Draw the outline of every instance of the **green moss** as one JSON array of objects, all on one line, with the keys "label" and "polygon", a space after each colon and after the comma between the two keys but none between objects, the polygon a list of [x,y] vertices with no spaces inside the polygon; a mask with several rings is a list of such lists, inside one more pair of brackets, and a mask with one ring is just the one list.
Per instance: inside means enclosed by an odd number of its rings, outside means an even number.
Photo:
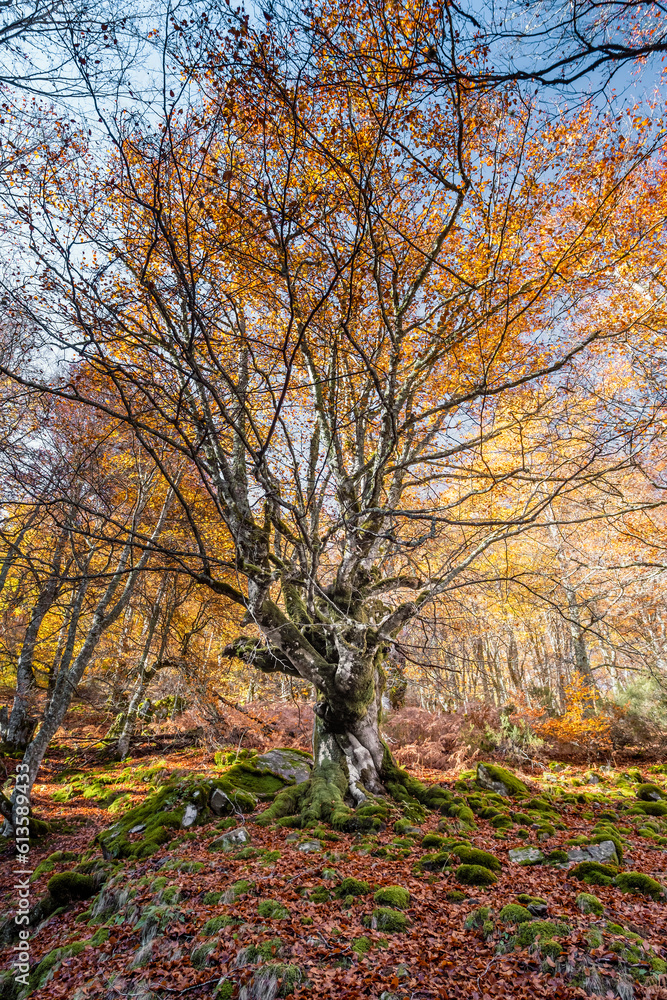
[{"label": "green moss", "polygon": [[588,945],[591,949],[598,948],[603,944],[603,935],[599,928],[595,926],[590,926],[586,933],[586,940]]},{"label": "green moss", "polygon": [[250,893],[254,888],[254,882],[243,879],[235,882],[228,888],[224,894],[226,900],[233,902],[242,895]]},{"label": "green moss", "polygon": [[453,903],[459,903],[463,901],[466,897],[464,893],[459,890],[450,890],[445,894],[445,898],[448,902]]},{"label": "green moss", "polygon": [[396,885],[391,885],[379,889],[374,895],[374,901],[379,904],[397,909],[406,909],[410,903],[410,893],[404,887]]},{"label": "green moss", "polygon": [[653,783],[641,783],[636,790],[636,796],[639,800],[648,801],[654,801],[654,796],[658,795],[660,799],[667,799],[667,794],[664,789]]},{"label": "green moss", "polygon": [[465,845],[458,845],[451,848],[451,853],[457,856],[463,864],[481,866],[491,871],[496,872],[500,871],[501,863],[497,857],[490,853],[480,849],[469,847]]},{"label": "green moss", "polygon": [[104,943],[108,940],[110,932],[107,927],[100,927],[91,938],[89,943],[94,946],[98,946]]},{"label": "green moss", "polygon": [[662,801],[658,802],[638,802],[632,811],[639,811],[647,815],[658,817],[667,816],[667,802]]},{"label": "green moss", "polygon": [[373,910],[372,914],[363,918],[364,925],[369,927],[374,925],[380,931],[391,933],[397,933],[404,932],[407,928],[409,923],[407,917],[402,912],[386,907],[379,907]]},{"label": "green moss", "polygon": [[553,849],[546,857],[547,863],[554,864],[560,864],[568,862],[568,853],[561,849]]},{"label": "green moss", "polygon": [[649,963],[652,970],[655,974],[662,975],[667,973],[667,962],[661,959],[656,956],[651,956],[653,957],[649,957]]},{"label": "green moss", "polygon": [[219,915],[208,920],[201,929],[201,934],[206,935],[210,935],[217,934],[222,928],[232,926],[239,922],[238,920],[228,915]]},{"label": "green moss", "polygon": [[71,872],[63,872],[52,877],[47,884],[47,888],[51,896],[58,905],[66,905],[75,900],[87,899],[94,895],[96,890],[94,877]]},{"label": "green moss", "polygon": [[576,904],[582,913],[600,915],[604,912],[604,906],[600,900],[595,895],[587,893],[580,893],[576,898]]},{"label": "green moss", "polygon": [[545,942],[560,937],[564,937],[569,933],[569,929],[568,925],[545,920],[536,920],[520,924],[517,934],[517,944],[521,947],[526,947],[535,943],[536,940],[539,936],[541,942]]},{"label": "green moss", "polygon": [[461,864],[456,871],[456,877],[459,882],[466,885],[479,886],[485,886],[494,884],[497,880],[496,875],[488,869],[479,865],[467,864]]},{"label": "green moss", "polygon": [[525,906],[534,905],[547,905],[547,900],[543,898],[530,895],[531,894],[521,893],[516,897],[518,901]]},{"label": "green moss", "polygon": [[445,842],[445,838],[443,836],[433,833],[427,833],[421,841],[421,847],[426,848],[439,848],[443,846]]},{"label": "green moss", "polygon": [[499,919],[502,923],[509,924],[518,924],[532,920],[532,915],[526,907],[515,903],[511,903],[506,905],[500,910]]},{"label": "green moss", "polygon": [[501,830],[502,829],[508,829],[512,827],[512,820],[508,814],[499,814],[490,819],[490,825],[495,829]]},{"label": "green moss", "polygon": [[371,892],[371,888],[368,882],[351,877],[345,877],[336,890],[336,896],[341,897],[345,897],[349,895],[356,897],[365,895]]},{"label": "green moss", "polygon": [[647,875],[637,872],[625,872],[617,874],[614,880],[614,884],[624,892],[635,892],[649,896],[655,900],[664,899],[665,892],[663,886],[658,882]]},{"label": "green moss", "polygon": [[613,866],[600,864],[593,861],[584,861],[572,867],[569,871],[569,875],[587,883],[597,885],[610,885],[617,869]]},{"label": "green moss", "polygon": [[528,796],[528,790],[526,786],[518,777],[508,770],[497,765],[485,762],[477,765],[477,780],[479,784],[479,767],[483,767],[494,782],[501,782],[507,790],[509,795],[513,797],[518,796]]},{"label": "green moss", "polygon": [[203,903],[206,905],[217,905],[220,901],[223,895],[223,891],[212,891],[205,894],[203,898]]},{"label": "green moss", "polygon": [[289,918],[289,910],[283,904],[276,900],[267,899],[260,902],[258,906],[258,915],[264,919],[280,920]]},{"label": "green moss", "polygon": [[487,907],[483,906],[475,909],[466,915],[464,922],[464,927],[469,930],[476,928],[482,928],[484,924],[489,918],[491,910]]},{"label": "green moss", "polygon": [[210,955],[215,949],[217,945],[217,941],[209,941],[201,944],[193,949],[190,956],[190,960],[193,967],[199,970],[204,969],[208,964],[208,960]]},{"label": "green moss", "polygon": [[372,946],[371,940],[367,936],[363,935],[352,940],[351,945],[351,950],[356,953],[360,957],[362,957],[370,951]]}]

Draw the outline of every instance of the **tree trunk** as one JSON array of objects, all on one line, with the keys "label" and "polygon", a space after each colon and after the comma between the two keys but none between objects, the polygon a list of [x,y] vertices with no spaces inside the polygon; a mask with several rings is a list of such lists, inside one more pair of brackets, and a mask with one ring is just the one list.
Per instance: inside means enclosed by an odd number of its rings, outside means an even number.
[{"label": "tree trunk", "polygon": [[378,795],[385,792],[383,777],[384,746],[380,735],[378,705],[375,698],[363,717],[353,721],[334,711],[327,702],[319,702],[315,709],[315,718],[313,732],[313,754],[315,771],[321,770],[331,774],[333,768],[338,769],[346,785],[345,797],[351,800],[350,804],[359,805],[366,801],[369,793]]}]

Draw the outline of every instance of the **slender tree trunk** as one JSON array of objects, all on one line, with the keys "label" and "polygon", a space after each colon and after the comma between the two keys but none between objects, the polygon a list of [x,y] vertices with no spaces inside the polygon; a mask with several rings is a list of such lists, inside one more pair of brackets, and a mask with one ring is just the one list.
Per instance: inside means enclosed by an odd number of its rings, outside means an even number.
[{"label": "slender tree trunk", "polygon": [[31,692],[35,685],[33,666],[33,660],[41,625],[46,614],[52,605],[60,586],[60,564],[66,538],[64,533],[58,541],[49,577],[42,585],[37,600],[32,609],[30,620],[26,629],[17,666],[16,688],[6,738],[8,744],[18,749],[24,749],[29,744],[38,721],[29,714]]},{"label": "slender tree trunk", "polygon": [[160,651],[156,661],[152,668],[147,668],[147,664],[150,650],[159,619],[163,599],[166,588],[167,578],[166,573],[162,579],[152,612],[148,624],[145,641],[138,667],[138,679],[131,697],[117,745],[117,756],[122,761],[128,754],[130,742],[135,730],[139,707],[143,699],[147,687],[157,671],[165,653],[169,632],[169,623],[166,624],[163,633]]}]

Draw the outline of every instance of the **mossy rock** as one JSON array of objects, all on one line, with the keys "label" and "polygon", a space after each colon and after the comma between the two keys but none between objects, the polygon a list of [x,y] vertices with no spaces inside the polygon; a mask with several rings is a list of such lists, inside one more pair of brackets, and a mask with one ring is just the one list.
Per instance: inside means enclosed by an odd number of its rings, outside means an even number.
[{"label": "mossy rock", "polygon": [[640,812],[646,815],[657,817],[662,817],[667,816],[667,802],[663,801],[654,801],[652,802],[637,802],[631,811],[632,812]]},{"label": "mossy rock", "polygon": [[435,833],[427,833],[421,841],[421,847],[426,848],[441,848],[445,843],[445,837]]},{"label": "mossy rock", "polygon": [[643,801],[657,801],[667,799],[667,792],[656,784],[647,782],[640,784],[636,790],[636,798]]},{"label": "mossy rock", "polygon": [[379,889],[374,895],[374,901],[383,906],[388,906],[395,909],[407,909],[410,903],[410,894],[408,890],[401,886],[397,885],[391,885]]},{"label": "mossy rock", "polygon": [[553,850],[544,858],[548,864],[564,864],[568,862],[568,856],[566,851],[557,848]]},{"label": "mossy rock", "polygon": [[63,872],[52,877],[47,884],[48,891],[56,904],[60,906],[67,905],[71,902],[90,898],[96,893],[96,885],[94,877],[73,872]]},{"label": "mossy rock", "polygon": [[500,830],[512,828],[513,824],[511,818],[508,814],[500,813],[494,816],[490,821],[490,825],[495,829]]},{"label": "mossy rock", "polygon": [[457,856],[460,860],[462,864],[481,866],[491,871],[496,872],[500,871],[501,867],[501,861],[494,855],[481,849],[465,846],[467,845],[458,845],[451,848],[451,853]]},{"label": "mossy rock", "polygon": [[573,866],[569,871],[568,874],[573,877],[590,884],[601,885],[611,885],[617,870],[614,866],[601,864],[593,861],[583,861]]},{"label": "mossy rock", "polygon": [[461,884],[473,886],[488,886],[497,883],[497,878],[495,874],[487,868],[480,865],[468,864],[461,864],[456,871],[456,878]]},{"label": "mossy rock", "polygon": [[664,899],[665,895],[665,890],[661,884],[647,875],[637,872],[625,872],[617,874],[614,879],[614,883],[621,891],[629,893],[637,893],[648,896],[656,901]]},{"label": "mossy rock", "polygon": [[476,781],[481,787],[505,797],[519,797],[528,796],[528,790],[525,784],[515,775],[505,768],[486,762],[480,762],[477,766]]},{"label": "mossy rock", "polygon": [[515,903],[511,903],[504,906],[499,912],[498,919],[504,924],[520,924],[532,920],[533,916],[525,906]]},{"label": "mossy rock", "polygon": [[258,915],[264,919],[280,920],[289,918],[290,914],[289,911],[283,904],[276,900],[267,899],[260,902],[258,906]]},{"label": "mossy rock", "polygon": [[518,946],[523,948],[534,944],[538,937],[541,943],[555,939],[559,937],[565,937],[569,932],[569,927],[567,924],[545,920],[534,920],[529,922],[523,923],[519,926],[516,937]]},{"label": "mossy rock", "polygon": [[583,914],[593,914],[599,917],[604,911],[604,906],[600,900],[595,895],[587,893],[580,893],[576,898],[576,904]]},{"label": "mossy rock", "polygon": [[463,901],[466,897],[465,893],[464,893],[459,890],[450,890],[445,894],[445,898],[447,902],[454,903],[459,903]]},{"label": "mossy rock", "polygon": [[340,898],[351,896],[357,897],[369,894],[371,890],[370,884],[366,881],[357,879],[353,877],[346,877],[341,882],[335,891],[336,896]]},{"label": "mossy rock", "polygon": [[364,926],[371,927],[375,926],[377,930],[389,933],[400,933],[406,931],[409,925],[409,921],[405,914],[401,912],[388,907],[379,907],[373,910],[372,914],[365,916],[362,921]]}]

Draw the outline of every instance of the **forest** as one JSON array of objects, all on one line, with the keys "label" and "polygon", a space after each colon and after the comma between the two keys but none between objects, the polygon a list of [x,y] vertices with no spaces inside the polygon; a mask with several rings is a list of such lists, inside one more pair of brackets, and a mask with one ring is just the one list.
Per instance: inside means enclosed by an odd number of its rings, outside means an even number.
[{"label": "forest", "polygon": [[667,456],[667,12],[649,0],[573,0],[573,4],[434,0],[273,0],[245,7],[221,0],[116,4],[115,0],[20,0],[0,4],[0,436],[0,1000],[368,998],[372,1000],[667,998]]}]

